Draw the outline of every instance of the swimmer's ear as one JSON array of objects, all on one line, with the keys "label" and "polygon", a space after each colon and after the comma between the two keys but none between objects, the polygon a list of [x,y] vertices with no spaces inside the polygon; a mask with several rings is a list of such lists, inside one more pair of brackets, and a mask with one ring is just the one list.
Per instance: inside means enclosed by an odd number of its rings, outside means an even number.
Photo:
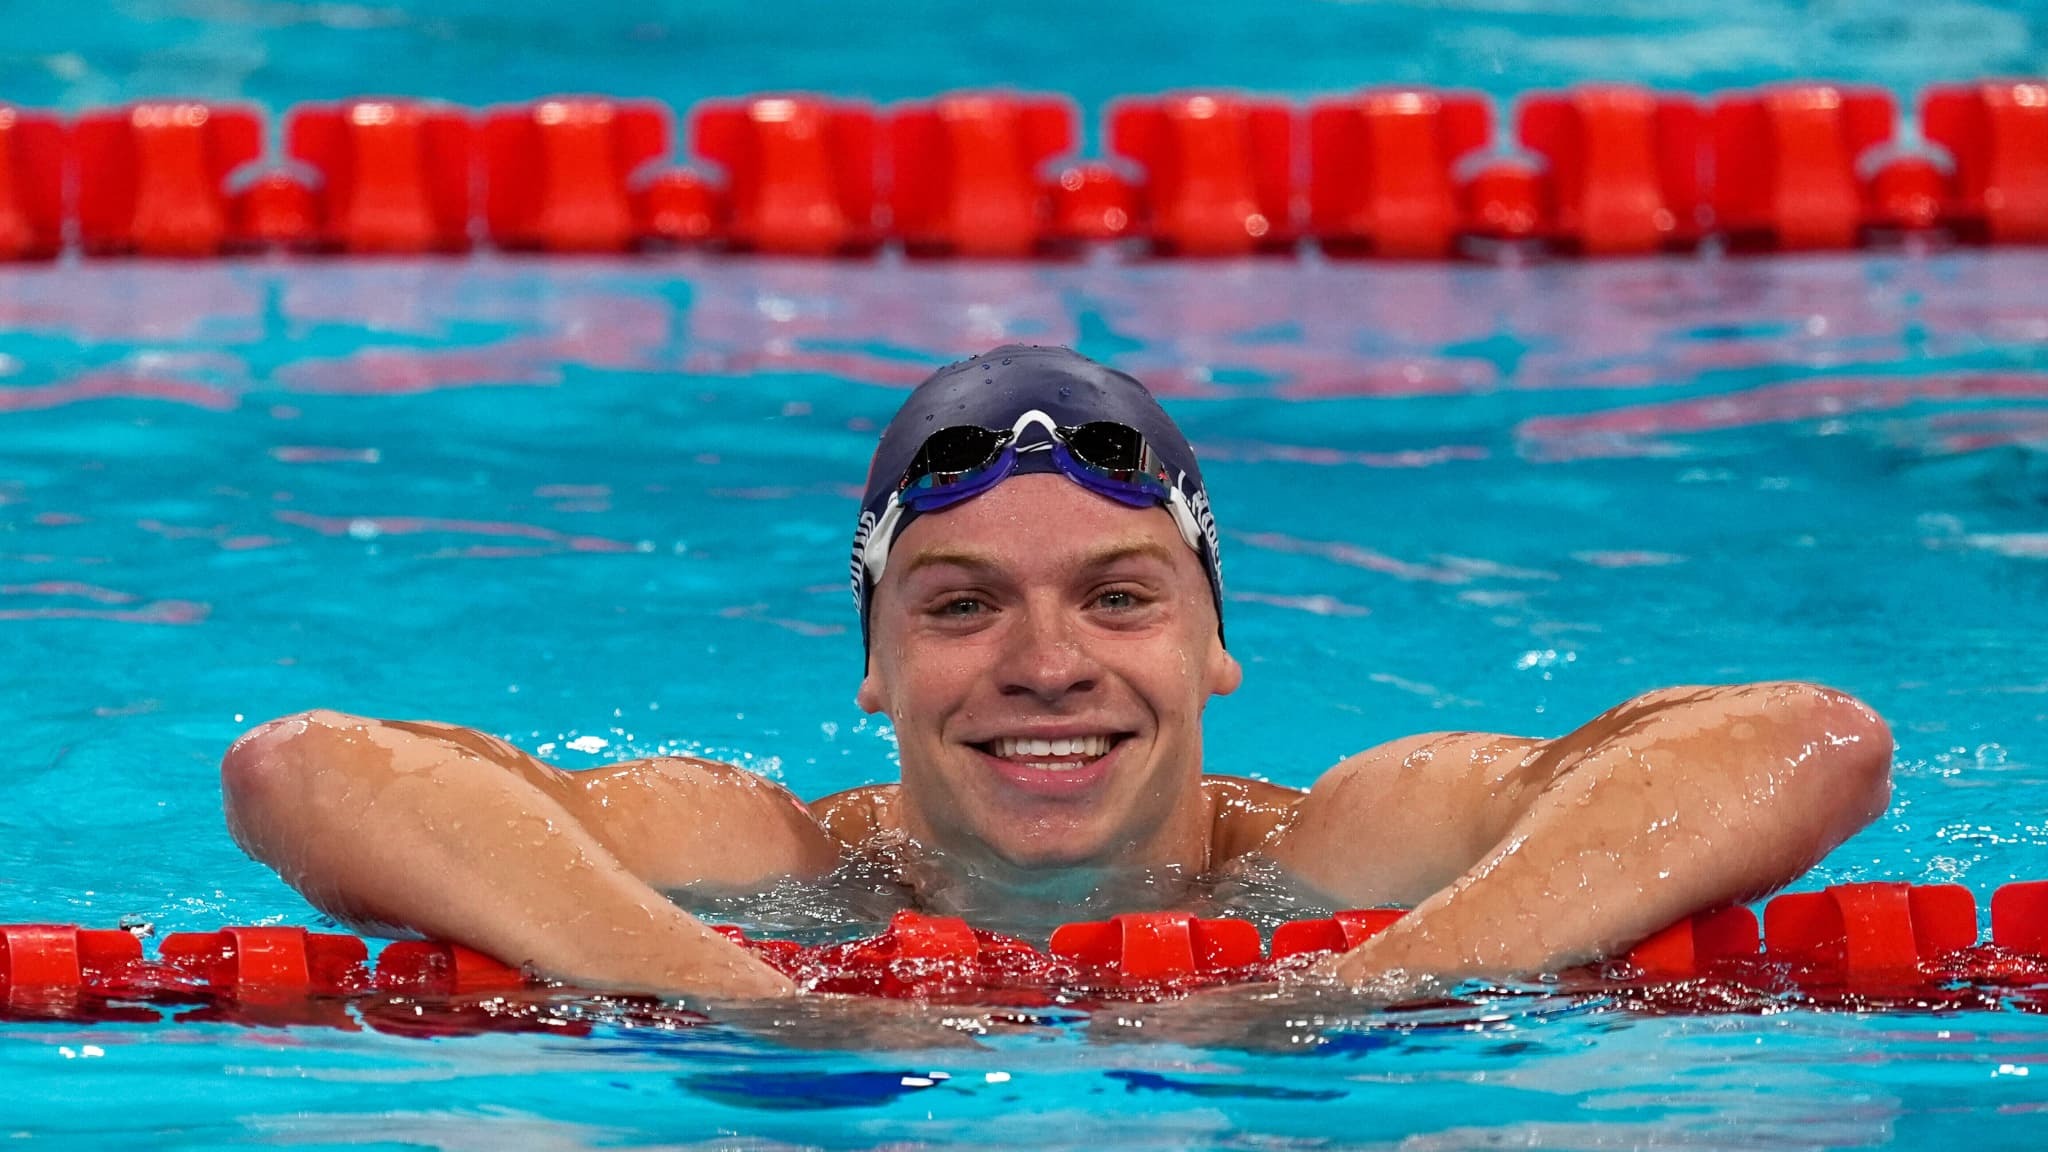
[{"label": "swimmer's ear", "polygon": [[1220,696],[1232,694],[1241,685],[1243,674],[1242,666],[1224,647],[1219,636],[1211,635],[1208,656],[1208,687],[1210,694]]}]

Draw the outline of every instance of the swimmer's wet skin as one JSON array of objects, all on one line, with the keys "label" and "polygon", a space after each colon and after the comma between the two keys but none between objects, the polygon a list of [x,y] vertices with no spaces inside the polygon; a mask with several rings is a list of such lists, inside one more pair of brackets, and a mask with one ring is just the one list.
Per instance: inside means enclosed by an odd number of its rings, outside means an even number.
[{"label": "swimmer's wet skin", "polygon": [[397,926],[460,943],[584,986],[720,997],[788,996],[791,982],[672,903],[663,891],[739,894],[826,876],[847,857],[894,860],[909,903],[935,913],[1077,898],[1135,872],[1208,880],[1275,863],[1338,906],[1409,905],[1414,912],[1321,971],[1353,987],[1398,995],[1429,981],[1550,972],[1612,953],[1694,911],[1758,896],[1795,878],[1887,805],[1891,736],[1878,716],[1846,694],[1798,682],[1665,689],[1636,697],[1557,740],[1444,732],[1398,739],[1342,761],[1306,791],[1202,773],[1201,713],[1208,698],[1235,690],[1242,670],[1223,642],[1218,543],[1195,458],[1175,425],[1136,381],[1062,349],[1006,347],[940,371],[910,396],[878,447],[854,550],[853,577],[869,658],[857,699],[895,725],[903,778],[803,803],[780,786],[728,764],[663,757],[570,774],[475,730],[313,711],[262,724],[234,743],[222,764],[228,823],[237,841],[324,910],[358,927]]}]

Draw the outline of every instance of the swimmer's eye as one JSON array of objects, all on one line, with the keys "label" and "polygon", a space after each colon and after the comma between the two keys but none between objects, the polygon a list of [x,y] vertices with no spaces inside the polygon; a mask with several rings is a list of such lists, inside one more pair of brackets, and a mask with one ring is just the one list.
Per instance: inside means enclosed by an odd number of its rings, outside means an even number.
[{"label": "swimmer's eye", "polygon": [[1105,589],[1097,594],[1094,601],[1095,605],[1113,612],[1131,612],[1144,607],[1151,603],[1151,599],[1137,589],[1122,587]]},{"label": "swimmer's eye", "polygon": [[940,603],[936,608],[935,614],[943,617],[962,618],[978,615],[987,610],[987,605],[981,600],[971,597],[956,597]]}]

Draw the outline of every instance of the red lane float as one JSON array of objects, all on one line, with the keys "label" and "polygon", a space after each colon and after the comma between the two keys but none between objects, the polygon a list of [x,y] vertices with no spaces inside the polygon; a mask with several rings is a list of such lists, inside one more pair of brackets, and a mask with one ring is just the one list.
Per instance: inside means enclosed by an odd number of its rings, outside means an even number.
[{"label": "red lane float", "polygon": [[1518,102],[1512,154],[1495,135],[1489,101],[1472,93],[1419,89],[1366,91],[1297,105],[1233,92],[1196,92],[1120,99],[1109,106],[1104,133],[1111,158],[1044,171],[1080,137],[1078,110],[1061,96],[967,92],[899,105],[881,121],[867,104],[798,94],[713,102],[690,111],[690,155],[721,171],[722,185],[670,160],[671,113],[658,103],[590,97],[556,98],[479,113],[415,99],[298,106],[285,116],[285,154],[263,160],[263,119],[255,109],[193,101],[150,102],[82,114],[67,131],[56,116],[0,106],[0,261],[56,256],[72,223],[85,254],[202,257],[264,248],[349,253],[464,252],[479,229],[497,249],[557,254],[690,246],[809,256],[863,255],[892,240],[913,256],[1016,258],[1070,255],[1085,245],[1136,239],[1154,256],[1228,257],[1290,251],[1303,235],[1333,256],[1428,260],[1540,245],[1564,257],[1693,250],[1710,239],[1739,252],[1844,248],[1941,230],[1973,244],[2048,244],[2048,81],[2008,80],[1932,87],[1918,103],[1927,150],[1898,146],[1894,98],[1878,89],[1802,83],[1696,99],[1611,84],[1529,95]]},{"label": "red lane float", "polygon": [[1948,178],[1933,159],[1925,155],[1901,154],[1885,158],[1874,167],[1865,185],[1865,220],[1867,233],[1874,237],[1929,232],[1941,226],[1948,211]]},{"label": "red lane float", "polygon": [[878,218],[878,140],[876,118],[869,106],[854,102],[792,96],[700,105],[691,118],[692,152],[725,172],[729,218],[724,238],[728,246],[741,251],[810,256],[855,255],[872,251],[882,239]]},{"label": "red lane float", "polygon": [[1159,255],[1207,257],[1286,251],[1296,240],[1293,201],[1294,110],[1286,102],[1228,93],[1193,93],[1113,103],[1107,116],[1110,150],[1140,167],[1146,176],[1137,231]]},{"label": "red lane float", "polygon": [[237,996],[350,995],[368,990],[370,983],[366,942],[354,936],[314,933],[298,927],[228,927],[212,933],[176,933],[166,936],[158,946],[159,957],[165,965],[217,991]]},{"label": "red lane float", "polygon": [[1460,184],[1460,206],[1469,236],[1482,243],[1476,247],[1483,253],[1485,243],[1519,245],[1540,239],[1551,214],[1544,176],[1528,163],[1514,158],[1500,158],[1477,166]]},{"label": "red lane float", "polygon": [[0,260],[47,260],[59,254],[63,245],[64,128],[58,118],[0,104]]},{"label": "red lane float", "polygon": [[[1485,98],[1477,93],[1383,90],[1310,104],[1309,117],[1308,233],[1331,256],[1367,255],[1394,258],[1440,259],[1453,254],[1459,234],[1470,227],[1460,206],[1455,171],[1461,160],[1487,147],[1491,137],[1491,112]],[[1496,220],[1486,230],[1514,231]]]},{"label": "red lane float", "polygon": [[1636,944],[1621,959],[1623,966],[1650,981],[1673,981],[1740,973],[1743,965],[1755,962],[1760,954],[1761,934],[1757,917],[1748,908],[1737,906],[1700,913],[1672,925]]},{"label": "red lane float", "polygon": [[1250,922],[1236,919],[1207,919],[1174,912],[1120,914],[1107,921],[1071,923],[1056,928],[1048,946],[1053,958],[1075,965],[1090,983],[1122,988],[1169,986],[1194,980],[1212,981],[1253,971],[1264,960],[1259,932]]},{"label": "red lane float", "polygon": [[671,149],[669,115],[665,107],[651,101],[616,101],[599,98],[554,98],[527,105],[494,109],[484,117],[482,133],[486,229],[494,244],[506,250],[562,253],[626,251],[642,238],[643,226],[635,204],[635,179],[644,167],[669,155]]},{"label": "red lane float", "polygon": [[1702,111],[1694,100],[1633,87],[1600,85],[1579,87],[1563,94],[1538,94],[1522,102],[1517,119],[1517,138],[1547,163],[1553,215],[1549,237],[1562,252],[1586,255],[1621,255],[1691,249],[1703,235]]},{"label": "red lane float", "polygon": [[1078,132],[1078,108],[1062,97],[998,93],[954,93],[933,101],[902,104],[891,111],[885,124],[892,172],[891,231],[910,256],[1024,258],[1042,252],[1050,241],[1052,191],[1039,177],[1041,166],[1073,149]]},{"label": "red lane float", "polygon": [[1901,883],[1860,883],[1833,886],[1822,892],[1786,894],[1770,901],[1765,908],[1766,959],[1787,964],[1797,979],[1820,984],[1871,987],[1917,983],[1925,965],[1944,955],[1970,947],[1976,940],[1976,905],[1969,890],[1958,885],[1913,886]]},{"label": "red lane float", "polygon": [[440,995],[450,995],[497,991],[522,987],[528,982],[524,973],[487,955],[457,944],[425,941],[400,941],[387,946],[377,959],[373,985],[380,991]]},{"label": "red lane float", "polygon": [[1863,195],[1856,165],[1868,150],[1891,141],[1896,113],[1891,97],[1880,89],[1796,84],[1719,99],[1712,109],[1711,161],[1715,175],[1713,198],[1717,227],[1731,248],[1738,251],[1849,248],[1857,244],[1865,224]]},{"label": "red lane float", "polygon": [[[411,1032],[537,1027],[532,1003],[501,1017],[487,1007],[530,986],[526,973],[459,945],[415,941],[389,944],[371,966],[363,940],[291,927],[236,927],[166,936],[150,961],[132,933],[43,925],[0,925],[0,1007],[86,1019],[139,1019],[115,1002],[196,1002],[204,1006],[180,1018],[348,1025],[341,998],[372,996],[362,1016],[375,1027]],[[1617,981],[1620,988],[1706,981],[1833,1002],[1846,994],[1866,1002],[1934,1003],[2048,986],[2048,881],[2005,885],[1991,898],[1991,941],[1977,943],[1977,902],[1962,886],[1859,883],[1779,896],[1765,906],[1762,922],[1746,907],[1698,914],[1656,933],[1581,982]],[[1280,925],[1267,948],[1249,922],[1153,911],[1058,927],[1044,952],[1015,937],[973,928],[962,920],[904,912],[875,937],[822,946],[748,940],[738,928],[718,929],[809,989],[829,993],[941,999],[997,998],[1017,1005],[1160,994],[1231,981],[1268,979],[1315,956],[1357,948],[1402,918],[1399,910],[1362,910]],[[418,1019],[380,1005],[390,998],[456,998],[445,1019]]]},{"label": "red lane float", "polygon": [[77,217],[81,246],[88,255],[203,257],[219,255],[239,245],[226,185],[229,174],[262,155],[263,120],[254,108],[191,102],[152,102],[82,115],[73,128],[73,152],[77,184]]},{"label": "red lane float", "polygon": [[642,248],[698,247],[716,240],[723,225],[724,207],[717,188],[700,175],[684,167],[656,167],[641,172],[634,180],[633,205]]},{"label": "red lane float", "polygon": [[313,180],[296,172],[281,170],[259,173],[232,195],[231,202],[235,234],[243,243],[255,250],[318,251],[317,242],[322,235],[324,211]]},{"label": "red lane float", "polygon": [[[318,178],[305,192],[310,204],[307,233],[300,242],[318,249],[356,254],[460,253],[470,247],[472,131],[468,114],[450,106],[410,100],[356,100],[338,104],[297,106],[286,119],[286,153]],[[288,174],[271,174],[243,193],[244,228],[253,238],[278,243],[289,219]]]},{"label": "red lane float", "polygon": [[1399,920],[1406,913],[1393,909],[1339,911],[1332,919],[1294,921],[1278,926],[1272,934],[1271,958],[1276,961],[1299,955],[1344,951],[1355,948]]},{"label": "red lane float", "polygon": [[804,986],[828,993],[918,997],[993,991],[1043,989],[1052,982],[1045,956],[1022,939],[970,927],[964,920],[905,912],[894,916],[888,929],[877,937],[822,948],[808,953],[795,970]]},{"label": "red lane float", "polygon": [[1940,86],[1927,91],[1921,106],[1922,130],[1928,140],[1945,148],[1954,161],[1953,195],[1943,215],[1961,238],[1980,243],[2048,244],[2048,85],[2041,82],[1989,82],[1965,86]]},{"label": "red lane float", "polygon": [[130,966],[142,962],[141,941],[127,931],[80,929],[74,926],[33,924],[29,925],[0,925],[0,985],[9,990],[44,989],[71,989],[109,983],[121,977]]},{"label": "red lane float", "polygon": [[2013,953],[2048,958],[2048,881],[2009,883],[1995,891],[1991,903],[1992,943],[1997,947]]},{"label": "red lane float", "polygon": [[1051,217],[1047,231],[1055,252],[1068,252],[1081,245],[1122,241],[1132,236],[1139,212],[1138,182],[1111,163],[1096,161],[1061,168],[1050,191]]},{"label": "red lane float", "polygon": [[[1675,923],[1640,942],[1618,959],[1617,970],[1632,973],[1634,978],[1656,981],[1674,981],[1727,972],[1734,966],[1758,958],[1760,937],[1757,918],[1747,908],[1735,907],[1705,912]],[[1272,936],[1270,959],[1277,962],[1300,956],[1348,951],[1358,947],[1405,916],[1403,909],[1338,911],[1332,919],[1293,921],[1276,927]]]}]

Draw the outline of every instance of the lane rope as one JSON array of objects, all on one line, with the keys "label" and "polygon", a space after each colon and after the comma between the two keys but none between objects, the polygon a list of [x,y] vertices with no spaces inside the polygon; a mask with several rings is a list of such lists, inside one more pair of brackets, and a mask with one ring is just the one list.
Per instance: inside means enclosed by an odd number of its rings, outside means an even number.
[{"label": "lane rope", "polygon": [[1494,102],[1476,92],[1381,88],[1300,103],[1239,92],[1187,92],[1113,100],[1100,125],[1106,156],[1075,156],[1083,114],[1062,95],[968,91],[884,107],[812,94],[709,101],[683,111],[687,152],[676,155],[677,111],[655,102],[574,96],[478,110],[426,100],[356,100],[289,107],[274,131],[262,109],[239,104],[160,100],[63,116],[0,104],[0,260],[130,256],[206,258],[265,252],[318,254],[605,253],[670,249],[850,258],[893,248],[915,258],[1070,259],[1106,245],[1140,258],[1237,257],[1318,249],[1333,259],[1570,258],[1716,250],[1745,254],[1913,244],[2048,244],[2048,81],[1992,80],[1932,86],[1920,94],[1908,127],[1891,92],[1846,84],[1790,84],[1702,97],[1613,84],[1522,95],[1497,126]]},{"label": "lane rope", "polygon": [[[1574,988],[1628,993],[1706,985],[1819,999],[1936,1007],[1974,998],[2019,995],[2048,1003],[2048,881],[2005,884],[1990,899],[1990,939],[1979,941],[1977,901],[1965,886],[1870,882],[1781,895],[1765,904],[1761,918],[1741,905],[1705,912],[1673,924],[1596,969],[1575,973]],[[842,994],[1032,1006],[1161,997],[1210,986],[1263,980],[1357,945],[1401,919],[1399,909],[1343,911],[1330,918],[1287,922],[1266,938],[1249,922],[1152,911],[1059,926],[1043,950],[1021,938],[974,928],[962,920],[903,911],[877,936],[821,946],[749,938],[737,927],[718,928],[809,991]],[[245,926],[169,934],[147,958],[142,937],[127,931],[59,925],[0,925],[0,1006],[47,1015],[94,1019],[127,1003],[191,1003],[213,1006],[217,1018],[265,1006],[343,1013],[342,1002],[363,997],[492,997],[551,986],[461,944],[419,941],[391,942],[372,960],[364,939],[286,926]],[[1664,1006],[1710,1010],[1718,999],[1679,995]]]}]

